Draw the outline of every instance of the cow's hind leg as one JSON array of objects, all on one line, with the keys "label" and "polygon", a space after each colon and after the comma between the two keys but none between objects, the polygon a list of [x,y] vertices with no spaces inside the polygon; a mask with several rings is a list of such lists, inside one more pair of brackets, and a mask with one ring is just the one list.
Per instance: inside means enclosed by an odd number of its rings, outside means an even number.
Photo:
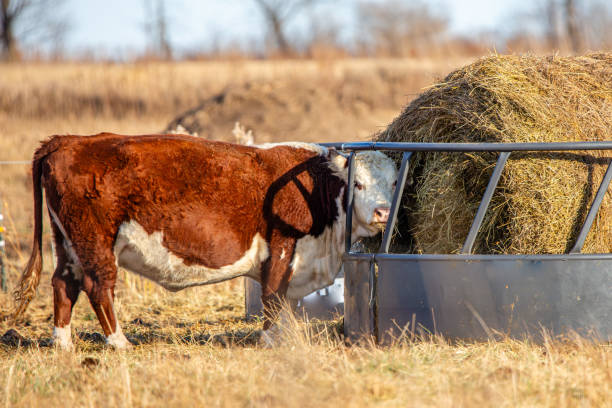
[{"label": "cow's hind leg", "polygon": [[79,264],[70,258],[64,239],[56,230],[55,236],[57,264],[52,280],[54,303],[54,319],[53,342],[56,346],[64,350],[72,350],[73,346],[71,335],[71,318],[72,310],[77,300],[79,294],[82,275]]},{"label": "cow's hind leg", "polygon": [[131,345],[123,333],[116,314],[114,306],[114,282],[102,281],[104,282],[88,282],[86,290],[91,305],[97,316],[105,336],[107,344],[117,349],[122,349],[129,348]]},{"label": "cow's hind leg", "polygon": [[[87,248],[90,254],[96,255],[83,260],[83,289],[86,293],[99,321],[105,336],[107,344],[117,349],[123,349],[132,346],[121,330],[114,306],[114,291],[117,275],[117,267],[115,263],[115,257],[112,251],[111,245],[106,245],[100,237],[95,248]],[[96,242],[88,241],[89,245]]]}]

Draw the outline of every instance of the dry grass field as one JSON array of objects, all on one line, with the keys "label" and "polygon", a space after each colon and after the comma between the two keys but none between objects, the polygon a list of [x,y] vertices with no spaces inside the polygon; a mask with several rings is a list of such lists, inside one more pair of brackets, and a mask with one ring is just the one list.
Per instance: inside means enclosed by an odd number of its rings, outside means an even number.
[{"label": "dry grass field", "polygon": [[[6,320],[0,323],[0,405],[24,407],[43,406],[243,406],[247,407],[386,406],[612,407],[612,345],[590,343],[578,338],[537,344],[508,340],[488,343],[452,343],[440,337],[399,339],[394,346],[345,347],[341,334],[341,320],[330,322],[293,322],[283,346],[269,350],[256,345],[262,323],[245,321],[241,280],[169,293],[145,281],[122,272],[116,308],[126,334],[135,345],[128,353],[106,349],[96,317],[82,295],[73,314],[74,353],[63,353],[49,346],[53,314],[50,278],[52,263],[49,247],[49,228],[45,225],[45,252],[42,284],[22,323],[16,326]],[[168,64],[110,65],[65,64],[0,65],[0,161],[29,159],[38,142],[55,133],[91,134],[104,131],[134,134],[162,131],[174,117],[229,86],[280,81],[330,84],[329,91],[343,90],[329,99],[357,106],[330,111],[329,117],[306,118],[323,122],[341,123],[336,115],[347,114],[341,131],[311,135],[299,132],[279,135],[272,140],[302,139],[323,141],[364,139],[387,124],[414,95],[464,61],[267,61],[230,63],[214,62]],[[0,199],[4,207],[9,285],[13,286],[29,254],[32,223],[31,179],[28,165],[0,165]],[[1,312],[9,311],[12,303],[8,294],[0,294]],[[223,123],[214,128],[217,133],[235,123]],[[360,91],[371,97],[365,103]],[[211,137],[232,139],[216,133]]]}]

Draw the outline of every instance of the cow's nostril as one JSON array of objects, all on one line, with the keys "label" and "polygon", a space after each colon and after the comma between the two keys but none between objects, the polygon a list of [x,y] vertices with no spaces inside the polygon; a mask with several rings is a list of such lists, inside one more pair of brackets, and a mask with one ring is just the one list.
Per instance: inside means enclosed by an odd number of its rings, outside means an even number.
[{"label": "cow's nostril", "polygon": [[387,222],[389,216],[390,210],[389,208],[385,207],[380,207],[375,209],[374,214],[374,221],[382,223],[383,222]]}]

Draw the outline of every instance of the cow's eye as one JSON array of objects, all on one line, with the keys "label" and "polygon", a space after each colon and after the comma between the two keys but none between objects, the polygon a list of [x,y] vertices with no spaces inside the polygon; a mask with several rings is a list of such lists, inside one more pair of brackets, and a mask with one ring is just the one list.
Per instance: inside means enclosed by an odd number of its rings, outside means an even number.
[{"label": "cow's eye", "polygon": [[395,188],[397,184],[397,181],[394,181],[392,185],[393,188]]},{"label": "cow's eye", "polygon": [[363,189],[363,185],[361,183],[357,182],[355,182],[355,188],[359,189],[357,190],[361,190]]}]

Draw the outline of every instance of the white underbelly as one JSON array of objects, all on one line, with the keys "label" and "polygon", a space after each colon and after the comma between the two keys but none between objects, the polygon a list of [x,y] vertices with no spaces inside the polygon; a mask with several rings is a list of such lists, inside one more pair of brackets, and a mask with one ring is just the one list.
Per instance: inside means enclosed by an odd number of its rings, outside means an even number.
[{"label": "white underbelly", "polygon": [[342,248],[343,234],[341,228],[333,228],[327,227],[322,234],[317,237],[309,235],[299,239],[296,243],[296,247],[291,265],[293,272],[287,291],[287,297],[291,299],[300,299],[315,291],[323,288],[332,284],[339,272],[341,267],[341,261],[342,252],[337,248]]},{"label": "white underbelly", "polygon": [[149,279],[169,290],[175,291],[189,287],[215,283],[245,275],[257,278],[259,277],[261,264],[268,256],[268,246],[260,234],[255,234],[251,246],[240,259],[233,263],[219,268],[211,268],[201,265],[186,265],[184,260],[170,252],[163,244],[163,233],[159,231],[149,234],[135,221],[125,222],[120,226],[114,249],[116,261],[118,265]]}]

